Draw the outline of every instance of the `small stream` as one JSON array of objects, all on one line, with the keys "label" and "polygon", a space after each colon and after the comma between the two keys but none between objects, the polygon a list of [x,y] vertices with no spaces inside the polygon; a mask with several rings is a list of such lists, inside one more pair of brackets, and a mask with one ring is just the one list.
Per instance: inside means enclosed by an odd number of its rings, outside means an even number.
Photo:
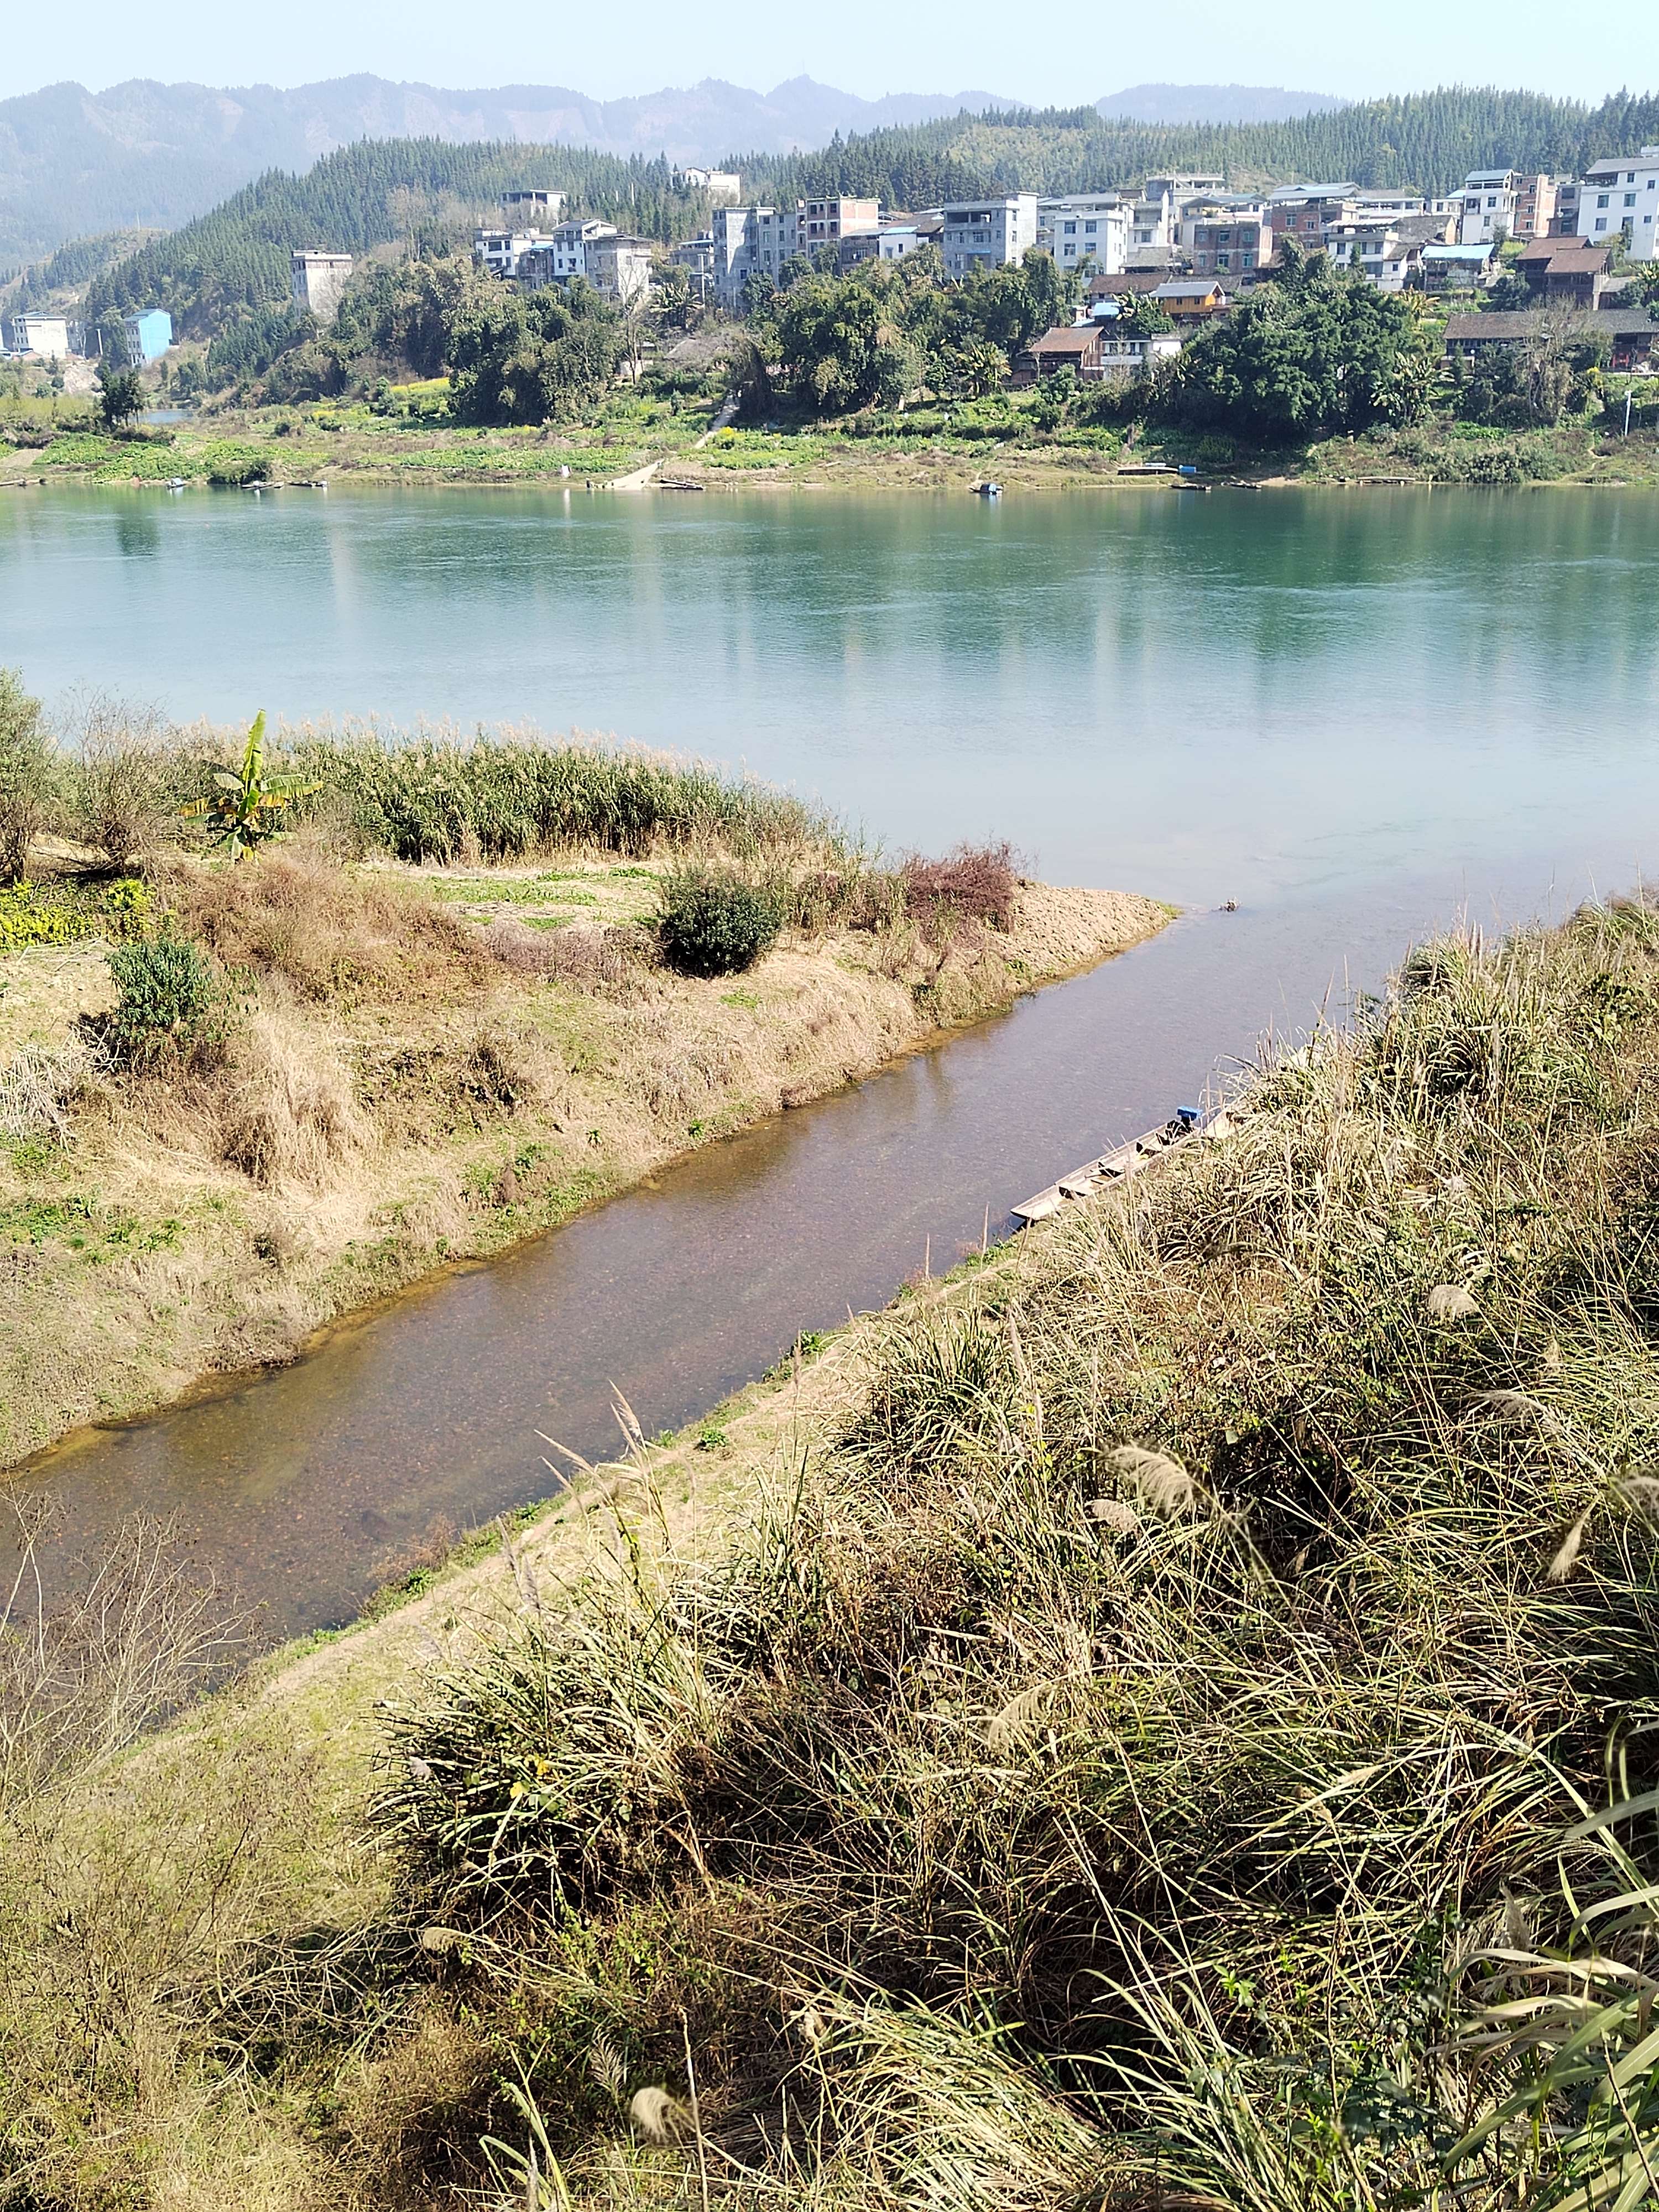
[{"label": "small stream", "polygon": [[[50,1496],[58,1510],[48,1571],[97,1552],[129,1513],[172,1517],[197,1559],[260,1606],[266,1634],[292,1634],[348,1619],[439,1522],[459,1531],[557,1487],[546,1437],[594,1459],[619,1450],[611,1386],[623,1391],[648,1435],[681,1425],[769,1367],[803,1331],[828,1328],[887,1300],[926,1263],[939,1273],[990,1233],[1007,1233],[1011,1206],[1085,1157],[1200,1098],[1219,1060],[1249,1054],[1262,1027],[1304,1028],[1347,981],[1330,960],[1331,932],[1376,937],[1374,973],[1422,919],[1375,907],[1340,919],[1329,908],[1192,915],[1152,941],[838,1092],[690,1155],[643,1185],[487,1264],[453,1271],[327,1333],[307,1357],[127,1425],[83,1431],[33,1461],[14,1480],[21,1495]],[[1284,992],[1265,994],[1263,974],[1284,978]]]}]

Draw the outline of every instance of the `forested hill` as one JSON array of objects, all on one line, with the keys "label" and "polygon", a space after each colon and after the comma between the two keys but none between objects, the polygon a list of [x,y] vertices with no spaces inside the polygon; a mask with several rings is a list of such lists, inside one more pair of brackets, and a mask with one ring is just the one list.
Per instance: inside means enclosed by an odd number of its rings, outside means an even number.
[{"label": "forested hill", "polygon": [[94,281],[85,303],[90,317],[141,305],[167,307],[182,335],[211,335],[243,312],[289,298],[290,248],[313,246],[358,254],[395,240],[444,244],[493,206],[505,190],[527,182],[565,190],[576,210],[604,217],[648,237],[671,240],[707,221],[703,201],[671,188],[669,163],[663,158],[625,160],[583,149],[402,140],[362,143],[329,155],[301,177],[272,171],[177,232],[158,238]]},{"label": "forested hill", "polygon": [[[822,188],[877,195],[887,207],[917,208],[988,190],[1066,191],[1130,183],[1164,168],[1218,168],[1237,186],[1276,179],[1337,179],[1444,192],[1472,168],[1503,163],[1576,174],[1593,157],[1659,140],[1659,97],[1617,94],[1594,109],[1537,94],[1456,88],[1367,103],[1300,118],[1251,125],[1151,126],[1103,118],[1095,109],[993,112],[847,137],[810,156],[749,155],[742,163],[749,188],[773,198]],[[287,299],[289,247],[312,244],[356,252],[401,238],[448,242],[507,186],[530,180],[565,189],[578,210],[666,241],[707,220],[702,203],[671,189],[668,162],[574,149],[401,139],[361,143],[331,154],[301,177],[272,171],[179,231],[157,240],[94,281],[86,303],[92,316],[138,304],[168,307],[182,334],[211,335],[243,312]]]},{"label": "forested hill", "polygon": [[1444,193],[1475,167],[1501,165],[1577,174],[1589,159],[1659,139],[1659,97],[1620,93],[1595,108],[1532,93],[1456,88],[1360,103],[1330,112],[1263,124],[1158,126],[1103,118],[1094,109],[1004,112],[949,118],[851,137],[811,156],[752,157],[744,164],[746,179],[777,196],[817,188],[878,195],[885,205],[919,209],[975,190],[1071,191],[1128,183],[1164,169],[1218,169],[1239,188],[1280,180],[1336,179]]}]

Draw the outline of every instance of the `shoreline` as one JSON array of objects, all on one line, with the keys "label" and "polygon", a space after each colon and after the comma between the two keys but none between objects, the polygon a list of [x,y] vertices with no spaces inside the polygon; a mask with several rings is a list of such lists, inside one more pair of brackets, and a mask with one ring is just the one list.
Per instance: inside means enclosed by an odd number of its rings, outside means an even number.
[{"label": "shoreline", "polygon": [[[202,1157],[187,1191],[177,1140],[134,1161],[142,1130],[108,1114],[83,1155],[53,1173],[98,1176],[98,1200],[146,1224],[170,1207],[156,1249],[100,1255],[93,1231],[88,1267],[48,1244],[13,1284],[11,1358],[0,1381],[0,1472],[35,1473],[80,1440],[244,1388],[408,1298],[501,1258],[714,1144],[939,1046],[1047,985],[1068,980],[1160,933],[1176,910],[1129,893],[1067,891],[1025,881],[1006,942],[980,945],[964,964],[942,958],[930,981],[886,974],[842,938],[787,939],[744,977],[661,982],[641,1006],[555,989],[541,1037],[522,1019],[518,1043],[532,1085],[523,1105],[468,1121],[449,1139],[388,1137],[338,1177],[261,1191]],[[641,1097],[637,1028],[657,1056],[702,1053],[720,1068],[696,1111]],[[48,999],[95,999],[100,951],[33,961]],[[308,1042],[341,1060],[354,1056],[355,1044],[313,1021]],[[594,866],[571,893],[586,903],[612,890]],[[502,869],[491,888],[512,890],[523,878]]]}]

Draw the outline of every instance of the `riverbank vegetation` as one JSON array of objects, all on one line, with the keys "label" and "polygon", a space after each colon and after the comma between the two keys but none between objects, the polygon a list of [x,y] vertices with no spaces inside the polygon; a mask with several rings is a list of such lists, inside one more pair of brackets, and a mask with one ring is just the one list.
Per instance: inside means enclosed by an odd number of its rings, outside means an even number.
[{"label": "riverbank vegetation", "polygon": [[[228,732],[167,730],[106,700],[84,702],[68,744],[51,745],[15,679],[0,692],[0,835],[19,880],[0,892],[0,1252],[9,1321],[0,1356],[0,1463],[85,1420],[154,1406],[202,1374],[289,1358],[314,1328],[451,1261],[488,1253],[553,1224],[672,1155],[867,1072],[890,1055],[1160,927],[1168,912],[1148,900],[1055,891],[1020,879],[1006,852],[884,864],[796,798],[683,759],[578,740],[309,728],[275,732],[261,756]],[[267,849],[225,857],[283,823],[296,833]]]},{"label": "riverbank vegetation", "polygon": [[1112,482],[1123,466],[1179,459],[1212,480],[1395,480],[1479,484],[1653,481],[1659,471],[1659,415],[1646,380],[1609,374],[1604,344],[1549,324],[1528,344],[1470,366],[1443,358],[1443,316],[1415,295],[1388,295],[1290,247],[1288,268],[1191,339],[1178,358],[1145,380],[1082,383],[1066,371],[1024,388],[1007,379],[1033,335],[1066,312],[1066,284],[1044,254],[972,283],[945,285],[927,254],[837,277],[805,271],[785,292],[757,298],[749,322],[685,332],[622,316],[584,285],[525,296],[456,261],[380,269],[348,299],[331,334],[286,320],[210,349],[222,395],[178,428],[102,424],[90,401],[21,400],[0,451],[0,483],[78,477],[107,483],[310,485],[356,474],[398,482],[607,484],[649,464],[669,489],[763,483],[960,486],[991,472],[1009,486]]},{"label": "riverbank vegetation", "polygon": [[1462,935],[1414,951],[1385,997],[1250,1082],[1226,1138],[901,1302],[666,1450],[646,1446],[508,1553],[216,1705],[139,1754],[11,1775],[0,2078],[11,2183],[33,2203],[158,2202],[404,2207],[465,2191],[486,2205],[1136,2209],[1161,2203],[1250,2212],[1649,2204],[1659,2154],[1659,2070],[1650,2045],[1656,1361],[1651,1235],[1659,917],[1622,902],[1497,945]]}]

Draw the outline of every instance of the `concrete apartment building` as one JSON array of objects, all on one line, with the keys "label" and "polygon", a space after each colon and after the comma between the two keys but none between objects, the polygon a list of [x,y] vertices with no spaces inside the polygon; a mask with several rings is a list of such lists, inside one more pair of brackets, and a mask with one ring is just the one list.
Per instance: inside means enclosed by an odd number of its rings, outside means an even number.
[{"label": "concrete apartment building", "polygon": [[940,245],[947,276],[959,279],[978,270],[1017,264],[1037,241],[1037,203],[1036,194],[1016,194],[1001,198],[948,204],[942,211]]},{"label": "concrete apartment building", "polygon": [[516,281],[525,255],[551,245],[551,234],[536,230],[515,230],[507,226],[476,229],[473,251],[475,261],[506,281]]},{"label": "concrete apartment building", "polygon": [[1316,183],[1277,188],[1266,200],[1268,221],[1276,238],[1292,235],[1309,249],[1319,247],[1330,224],[1358,217],[1358,189],[1352,181]]},{"label": "concrete apartment building", "polygon": [[558,226],[548,234],[537,235],[521,252],[511,276],[526,290],[533,290],[579,276],[591,279],[590,253],[617,234],[616,227],[595,219],[579,219]]},{"label": "concrete apartment building", "polygon": [[1622,230],[1627,255],[1633,261],[1645,263],[1659,258],[1659,145],[1643,146],[1638,156],[1618,155],[1590,164],[1577,191],[1577,227],[1575,234],[1595,243],[1612,242]]},{"label": "concrete apartment building", "polygon": [[825,245],[838,246],[842,238],[875,234],[880,229],[879,202],[874,198],[855,198],[841,196],[805,199],[799,207],[799,250],[812,258]]},{"label": "concrete apartment building", "polygon": [[159,308],[129,313],[123,316],[128,364],[132,369],[141,369],[164,356],[173,343],[173,327],[170,314]]},{"label": "concrete apartment building", "polygon": [[716,204],[735,204],[741,198],[741,180],[739,173],[694,166],[677,167],[671,173],[671,183],[674,190],[702,192]]},{"label": "concrete apartment building", "polygon": [[1460,197],[1462,204],[1459,243],[1466,246],[1480,245],[1515,235],[1517,204],[1517,173],[1507,169],[1469,173]]},{"label": "concrete apartment building", "polygon": [[12,352],[52,361],[69,360],[76,351],[77,331],[64,316],[27,313],[15,315],[10,323]]},{"label": "concrete apartment building", "polygon": [[1558,187],[1553,177],[1544,173],[1518,173],[1516,183],[1516,203],[1514,236],[1531,240],[1549,236],[1556,210]]},{"label": "concrete apartment building", "polygon": [[1192,261],[1196,275],[1250,278],[1271,260],[1274,248],[1274,236],[1265,201],[1243,197],[1224,196],[1190,202],[1182,210],[1177,228],[1177,243]]},{"label": "concrete apartment building", "polygon": [[591,242],[585,247],[586,274],[589,281],[603,294],[627,308],[646,297],[651,286],[652,242],[643,238],[613,231]]},{"label": "concrete apartment building", "polygon": [[353,257],[318,249],[294,249],[291,252],[291,295],[294,304],[311,313],[320,322],[331,322],[337,313],[339,299],[352,274]]},{"label": "concrete apartment building", "polygon": [[933,242],[925,228],[927,219],[902,215],[884,219],[876,231],[845,233],[838,243],[837,271],[843,274],[864,263],[873,261],[896,261],[908,257],[924,244]]},{"label": "concrete apartment building", "polygon": [[743,283],[750,274],[768,276],[775,283],[784,263],[799,250],[800,210],[759,205],[744,208],[716,208],[712,211],[711,231],[714,294],[721,307],[734,311],[740,304]]},{"label": "concrete apartment building", "polygon": [[1404,289],[1420,277],[1424,249],[1445,243],[1456,225],[1456,217],[1449,214],[1418,213],[1378,218],[1352,214],[1327,226],[1324,244],[1334,263],[1344,270],[1356,267],[1381,289],[1392,292]]},{"label": "concrete apartment building", "polygon": [[502,205],[509,222],[517,216],[531,219],[544,216],[551,222],[556,222],[562,217],[567,196],[562,191],[540,187],[521,187],[502,193]]},{"label": "concrete apartment building", "polygon": [[1037,244],[1052,253],[1061,269],[1076,269],[1089,262],[1101,274],[1120,274],[1127,265],[1131,224],[1131,207],[1119,193],[1105,192],[1040,198],[1037,204]]}]

